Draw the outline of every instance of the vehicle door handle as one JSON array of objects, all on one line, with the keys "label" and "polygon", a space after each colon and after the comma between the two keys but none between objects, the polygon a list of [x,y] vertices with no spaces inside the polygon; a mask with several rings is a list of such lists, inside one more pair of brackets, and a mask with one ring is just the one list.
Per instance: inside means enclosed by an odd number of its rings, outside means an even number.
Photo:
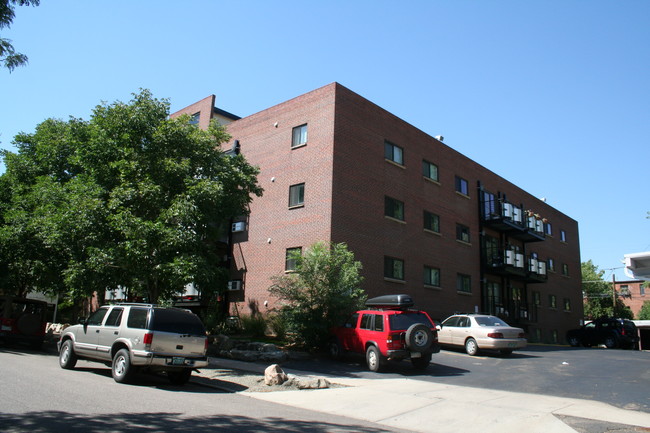
[{"label": "vehicle door handle", "polygon": [[98,329],[97,328],[96,333],[100,333],[100,330]]},{"label": "vehicle door handle", "polygon": [[118,335],[119,332],[118,331],[114,331],[114,335]]}]

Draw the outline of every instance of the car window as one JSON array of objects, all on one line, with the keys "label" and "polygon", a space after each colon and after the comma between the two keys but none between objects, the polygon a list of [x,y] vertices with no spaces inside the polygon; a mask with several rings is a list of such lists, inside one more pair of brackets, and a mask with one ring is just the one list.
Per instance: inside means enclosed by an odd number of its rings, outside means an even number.
[{"label": "car window", "polygon": [[470,325],[470,321],[469,317],[460,317],[458,323],[457,327],[469,327]]},{"label": "car window", "polygon": [[179,309],[169,309],[155,308],[150,328],[154,331],[198,335],[205,335],[206,331],[200,319],[195,314]]},{"label": "car window", "polygon": [[409,311],[404,313],[393,314],[389,316],[389,324],[391,330],[406,330],[412,325],[417,323],[421,323],[426,325],[431,328],[435,327],[434,326],[428,316],[421,312]]},{"label": "car window", "polygon": [[477,322],[479,326],[509,326],[507,323],[500,319],[496,317],[492,316],[487,316],[489,317],[475,317],[475,321]]},{"label": "car window", "polygon": [[123,308],[113,308],[108,317],[106,321],[105,326],[108,326],[117,327],[120,325],[123,311]]},{"label": "car window", "polygon": [[376,331],[380,331],[380,332],[384,330],[383,321],[383,316],[381,315],[374,315],[374,330]]},{"label": "car window", "polygon": [[93,313],[88,319],[87,324],[90,325],[101,325],[102,322],[104,318],[108,311],[108,308],[102,307]]},{"label": "car window", "polygon": [[128,328],[142,329],[146,328],[148,312],[149,310],[145,308],[136,308],[132,307],[129,312],[127,323]]},{"label": "car window", "polygon": [[373,315],[369,314],[363,314],[360,325],[360,329],[371,329],[372,323],[372,319]]},{"label": "car window", "polygon": [[357,324],[359,314],[357,313],[353,313],[346,322],[344,326],[347,328],[355,328]]},{"label": "car window", "polygon": [[454,316],[445,320],[442,324],[443,327],[457,327],[460,317],[456,316]]},{"label": "car window", "polygon": [[595,323],[591,322],[585,325],[585,329],[595,329],[596,325]]}]

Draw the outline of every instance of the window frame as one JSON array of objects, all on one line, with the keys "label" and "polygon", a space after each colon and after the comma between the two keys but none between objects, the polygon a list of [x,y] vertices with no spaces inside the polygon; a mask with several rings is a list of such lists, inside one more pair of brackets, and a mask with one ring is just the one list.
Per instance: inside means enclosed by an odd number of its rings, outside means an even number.
[{"label": "window frame", "polygon": [[[467,226],[463,224],[457,223],[456,226],[456,240],[467,244],[471,244],[471,237],[470,228]],[[463,238],[466,236],[466,239]]]},{"label": "window frame", "polygon": [[308,127],[307,129],[308,124],[305,123],[292,128],[292,135],[291,148],[293,149],[301,147],[306,146],[308,142]]},{"label": "window frame", "polygon": [[[401,221],[405,221],[405,207],[404,202],[389,196],[385,196],[384,216],[397,220]],[[401,210],[401,216],[400,218],[399,212]]]},{"label": "window frame", "polygon": [[469,197],[469,182],[465,179],[457,175],[455,177],[455,191],[460,194],[464,196]]},{"label": "window frame", "polygon": [[457,292],[461,293],[470,294],[472,293],[471,280],[471,275],[459,273],[457,273],[456,286]]},{"label": "window frame", "polygon": [[[384,256],[384,278],[392,280],[405,281],[405,264],[404,260],[394,257],[388,256]],[[399,269],[395,267],[399,264]]]},{"label": "window frame", "polygon": [[423,226],[424,230],[435,233],[440,234],[440,216],[426,210],[423,210]]},{"label": "window frame", "polygon": [[286,248],[285,253],[285,272],[295,272],[296,270],[297,260],[290,257],[294,252],[299,252],[302,256],[302,247],[289,247],[291,248]]},{"label": "window frame", "polygon": [[[291,209],[300,207],[304,207],[305,201],[305,182],[296,184],[290,185],[289,190],[289,202],[288,207]],[[293,202],[294,198],[299,201]],[[298,191],[295,194],[294,191]]]},{"label": "window frame", "polygon": [[[423,159],[422,162],[422,175],[427,179],[434,182],[438,183],[439,181],[439,166],[427,160]],[[435,166],[435,176],[434,178],[431,174],[431,168]]]},{"label": "window frame", "polygon": [[[433,267],[425,265],[423,271],[423,282],[425,286],[434,287],[441,287],[441,272],[440,268]],[[435,278],[432,278],[434,274],[435,274]]]},{"label": "window frame", "polygon": [[384,156],[385,160],[392,162],[401,166],[404,166],[404,150],[402,147],[395,144],[385,139],[384,144]]}]

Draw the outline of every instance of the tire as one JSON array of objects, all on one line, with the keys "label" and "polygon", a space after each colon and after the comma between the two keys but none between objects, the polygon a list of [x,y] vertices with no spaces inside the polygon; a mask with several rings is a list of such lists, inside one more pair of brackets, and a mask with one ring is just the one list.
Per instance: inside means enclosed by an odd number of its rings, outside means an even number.
[{"label": "tire", "polygon": [[121,383],[128,383],[131,381],[133,374],[133,367],[131,364],[129,351],[126,349],[120,349],[113,358],[112,367],[112,376],[116,382]]},{"label": "tire", "polygon": [[421,357],[417,358],[411,358],[411,362],[414,368],[418,370],[424,370],[429,366],[431,359],[431,353],[423,353]]},{"label": "tire", "polygon": [[473,338],[468,338],[465,343],[465,350],[468,355],[473,356],[477,355],[479,351],[479,348],[476,342]]},{"label": "tire", "polygon": [[169,371],[167,374],[170,381],[173,385],[177,385],[181,386],[186,384],[189,380],[192,374],[192,370],[188,368],[189,369],[185,369],[178,371]]},{"label": "tire", "polygon": [[423,324],[419,323],[411,325],[407,330],[405,337],[407,346],[411,351],[423,352],[427,351],[431,346],[433,339],[433,334],[430,328]]},{"label": "tire", "polygon": [[574,336],[570,336],[572,337],[568,337],[568,341],[569,345],[573,347],[577,347],[581,346],[580,340],[576,337]]},{"label": "tire", "polygon": [[76,365],[78,358],[74,351],[72,340],[66,340],[61,347],[59,355],[59,363],[61,368],[66,369],[73,369]]},{"label": "tire", "polygon": [[375,372],[379,372],[383,367],[384,361],[379,349],[375,346],[372,345],[367,348],[366,353],[366,360],[369,370]]},{"label": "tire", "polygon": [[344,356],[344,350],[338,339],[339,338],[334,338],[332,339],[331,339],[328,345],[328,349],[330,358],[337,361],[342,359]]},{"label": "tire", "polygon": [[616,337],[614,336],[607,336],[605,339],[604,344],[606,347],[610,349],[615,348],[618,346],[618,342]]}]

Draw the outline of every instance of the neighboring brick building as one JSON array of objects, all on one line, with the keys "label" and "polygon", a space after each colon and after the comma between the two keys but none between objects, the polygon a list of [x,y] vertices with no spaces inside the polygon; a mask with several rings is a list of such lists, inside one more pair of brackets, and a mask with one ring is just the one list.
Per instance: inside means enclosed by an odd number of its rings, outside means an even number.
[{"label": "neighboring brick building", "polygon": [[647,289],[644,285],[646,281],[640,280],[631,280],[627,281],[617,281],[615,284],[615,288],[618,295],[622,302],[631,309],[634,315],[634,318],[637,318],[642,306],[645,301],[650,301],[650,289]]},{"label": "neighboring brick building", "polygon": [[[337,83],[331,84],[242,119],[231,116],[227,127],[233,142],[223,146],[229,149],[237,139],[245,159],[260,168],[259,182],[264,189],[264,197],[254,198],[244,230],[232,233],[232,277],[243,281],[241,291],[229,291],[229,300],[240,303],[240,312],[252,304],[270,309],[276,302],[269,295],[270,277],[286,271],[286,252],[295,248],[305,249],[317,241],[345,242],[363,264],[364,288],[370,297],[390,293],[407,293],[414,296],[418,307],[428,311],[434,318],[443,319],[455,312],[485,311],[505,318],[511,324],[526,328],[530,341],[563,342],[566,330],[576,327],[583,317],[578,222],[444,144],[442,137],[434,138]],[[186,113],[202,120],[214,116],[213,96],[172,115]],[[531,164],[535,161],[524,154],[513,157],[512,164]]]}]

